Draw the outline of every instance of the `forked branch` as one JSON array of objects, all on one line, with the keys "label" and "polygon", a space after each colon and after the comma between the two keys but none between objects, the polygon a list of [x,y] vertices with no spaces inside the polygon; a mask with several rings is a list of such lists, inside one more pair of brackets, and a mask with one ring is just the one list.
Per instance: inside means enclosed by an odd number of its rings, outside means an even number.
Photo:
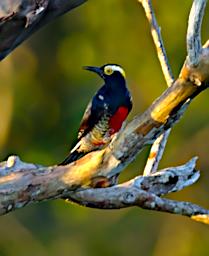
[{"label": "forked branch", "polygon": [[[179,76],[171,86],[142,114],[135,117],[113,140],[108,147],[101,150],[90,153],[78,160],[66,166],[58,166],[46,167],[24,163],[16,157],[10,157],[7,162],[0,164],[0,214],[4,214],[33,202],[38,202],[44,200],[63,198],[75,201],[81,205],[105,209],[120,208],[124,207],[137,206],[148,209],[167,212],[184,215],[205,223],[209,224],[209,211],[198,206],[187,202],[181,202],[160,198],[161,195],[180,190],[194,183],[199,178],[199,173],[195,168],[195,159],[193,159],[183,166],[174,167],[146,176],[139,176],[132,180],[123,184],[117,185],[114,184],[114,177],[119,174],[128,164],[134,160],[137,155],[146,145],[151,144],[162,134],[175,124],[179,120],[194,97],[207,88],[209,84],[209,44],[207,43],[199,52],[198,63],[191,65],[190,57],[188,57],[183,67]],[[96,179],[102,179],[106,185],[111,187],[97,189],[93,188]],[[202,8],[196,8],[195,16],[202,15]]]}]

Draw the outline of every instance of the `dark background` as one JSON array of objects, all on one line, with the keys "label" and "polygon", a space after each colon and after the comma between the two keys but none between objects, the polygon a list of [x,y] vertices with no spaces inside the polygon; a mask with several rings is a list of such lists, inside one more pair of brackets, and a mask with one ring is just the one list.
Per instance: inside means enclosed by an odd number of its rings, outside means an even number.
[{"label": "dark background", "polygon": [[[142,112],[162,93],[166,86],[151,37],[149,27],[142,8],[136,1],[114,0],[92,0],[53,22],[30,38],[0,64],[0,156],[2,160],[11,154],[18,154],[22,160],[47,165],[56,164],[64,159],[76,134],[79,123],[88,101],[103,82],[97,76],[80,69],[84,65],[94,65],[98,66],[111,62],[121,64],[126,71],[128,83],[133,96],[134,107],[129,119]],[[209,230],[207,226],[192,221],[187,218],[133,208],[122,210],[106,211],[89,209],[58,200],[30,206],[0,218],[0,256],[73,255],[79,256],[94,255],[133,255],[176,256],[209,255]],[[209,127],[209,93],[205,91],[195,99],[182,119],[173,129],[160,168],[182,164],[194,156],[199,156],[198,167],[201,171],[201,178],[198,183],[183,191],[169,196],[176,199],[195,202],[209,208],[209,159],[208,155]],[[163,1],[155,1],[154,6],[174,75],[177,77],[186,56],[186,45],[185,41],[188,15],[192,1]],[[121,180],[125,180],[142,172],[148,153],[148,147],[122,174]],[[202,31],[203,43],[207,39],[209,32],[209,8],[207,7]]]}]

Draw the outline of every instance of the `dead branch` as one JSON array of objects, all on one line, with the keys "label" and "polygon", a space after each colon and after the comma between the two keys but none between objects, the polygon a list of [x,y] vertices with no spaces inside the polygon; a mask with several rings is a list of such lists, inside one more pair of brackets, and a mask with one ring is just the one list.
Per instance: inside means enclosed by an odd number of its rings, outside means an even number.
[{"label": "dead branch", "polygon": [[157,138],[154,142],[150,150],[149,156],[146,163],[144,170],[144,175],[148,175],[151,173],[157,172],[160,161],[162,158],[167,142],[169,136],[171,131],[171,129],[169,129],[166,131]]},{"label": "dead branch", "polygon": [[[168,59],[161,34],[161,29],[158,25],[152,5],[151,1],[149,0],[139,0],[143,7],[147,18],[150,25],[153,41],[155,45],[158,58],[161,65],[162,70],[168,87],[171,86],[174,81],[174,78]],[[170,135],[171,129],[168,129],[165,133],[161,134],[155,141],[152,146],[150,152],[146,165],[144,169],[144,175],[148,175],[157,171],[159,163],[163,155],[169,135]]]},{"label": "dead branch", "polygon": [[[201,26],[205,8],[207,0],[195,0],[193,3],[190,13],[189,18],[187,34],[187,46],[188,60],[187,60],[190,66],[193,67],[197,66],[199,63],[199,59],[201,55],[202,48],[201,37]],[[199,13],[198,14],[198,15],[195,14]]]},{"label": "dead branch", "polygon": [[[199,61],[200,54],[202,49],[201,38],[201,27],[204,11],[206,5],[206,1],[194,1],[190,14],[189,19],[187,35],[187,44],[188,60],[190,63],[190,67],[198,65]],[[158,25],[152,5],[151,0],[139,0],[143,7],[148,20],[150,24],[153,41],[156,47],[157,54],[159,59],[164,76],[168,86],[169,86],[173,83],[174,79],[170,65],[167,57],[166,52],[161,34],[161,30]],[[160,161],[163,155],[167,141],[171,131],[171,128],[164,133],[158,137],[152,146],[150,152],[144,171],[144,175],[148,175],[151,173],[156,172]],[[199,13],[199,16],[194,14]]]},{"label": "dead branch", "polygon": [[86,189],[84,188],[76,189],[75,185],[78,178],[73,171],[73,167],[44,167],[22,162],[18,157],[12,156],[5,162],[1,164],[0,172],[2,175],[0,179],[0,213],[1,215],[35,202],[46,200],[62,198],[69,198],[80,205],[102,209],[117,209],[132,206],[138,206],[142,208],[183,215],[205,223],[209,221],[209,211],[191,203],[187,202],[180,202],[161,198],[158,196],[181,190],[197,181],[199,177],[199,172],[195,169],[196,157],[183,166],[167,168],[149,176],[140,176],[123,184],[117,185],[109,188],[99,189]]},{"label": "dead branch", "polygon": [[[7,212],[18,208],[30,203],[53,198],[58,198],[69,197],[74,199],[78,198],[74,196],[75,190],[80,193],[82,191],[93,191],[85,188],[88,184],[88,183],[78,186],[81,179],[83,182],[84,173],[80,174],[80,179],[76,172],[76,168],[73,164],[65,167],[60,166],[46,167],[22,162],[17,156],[10,156],[7,161],[2,163],[0,169],[1,176],[0,179],[0,214],[3,214]],[[118,188],[137,187],[137,188],[159,196],[180,190],[194,183],[199,177],[199,173],[195,168],[197,158],[192,158],[187,164],[177,167],[167,168],[149,176],[139,176],[123,184],[112,187],[113,190]]]},{"label": "dead branch", "polygon": [[[33,202],[38,202],[44,200],[63,198],[67,198],[80,204],[92,207],[107,209],[137,206],[147,209],[162,211],[188,216],[195,220],[209,224],[209,211],[198,206],[187,202],[181,202],[160,198],[159,196],[183,189],[183,188],[192,184],[198,179],[199,173],[195,168],[195,159],[193,159],[185,165],[177,167],[172,167],[147,176],[139,176],[129,182],[119,185],[114,185],[112,178],[123,170],[137,155],[146,145],[153,143],[155,139],[175,124],[180,118],[194,97],[207,88],[209,84],[209,46],[208,41],[203,48],[199,52],[198,63],[191,65],[189,56],[187,59],[178,78],[143,114],[136,117],[115,137],[108,147],[102,150],[92,152],[80,159],[66,166],[59,166],[45,167],[37,165],[24,163],[16,157],[10,157],[8,161],[0,164],[0,214],[4,214]],[[97,189],[93,188],[95,179],[101,179],[105,180],[107,186],[113,185],[112,187]],[[196,8],[193,14],[195,16],[201,15],[202,8]]]},{"label": "dead branch", "polygon": [[84,3],[87,0],[33,0],[29,1],[25,0],[5,0],[0,2],[0,60],[4,59],[9,53],[30,36],[36,31],[57,17]]},{"label": "dead branch", "polygon": [[142,5],[144,9],[145,13],[151,29],[151,33],[156,49],[157,54],[163,73],[163,74],[168,85],[169,86],[173,83],[174,79],[170,65],[168,59],[164,45],[161,33],[161,29],[158,24],[155,16],[154,9],[153,9],[151,0],[138,0]]},{"label": "dead branch", "polygon": [[132,206],[137,206],[145,209],[158,211],[171,213],[185,216],[189,217],[194,220],[205,223],[205,224],[209,224],[209,211],[197,205],[187,202],[180,202],[159,197],[153,194],[140,189],[136,187],[128,187],[118,186],[110,188],[102,189],[90,189],[86,191],[82,191],[77,193],[75,203],[79,197],[79,205],[81,201],[85,206],[102,209],[115,209],[126,208]]}]

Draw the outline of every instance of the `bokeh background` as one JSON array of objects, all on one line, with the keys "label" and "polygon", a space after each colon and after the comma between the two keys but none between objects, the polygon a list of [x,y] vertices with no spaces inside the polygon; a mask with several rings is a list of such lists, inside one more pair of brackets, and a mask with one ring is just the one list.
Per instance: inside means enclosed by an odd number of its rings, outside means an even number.
[{"label": "bokeh background", "polygon": [[[136,1],[114,0],[92,0],[51,23],[19,47],[0,64],[0,159],[4,160],[9,154],[17,154],[25,161],[49,165],[58,163],[65,157],[76,134],[80,119],[89,100],[101,84],[101,80],[96,76],[81,69],[83,65],[100,65],[110,62],[121,64],[125,68],[130,89],[133,96],[134,107],[130,118],[146,109],[156,97],[162,93],[166,86],[156,55],[147,21],[142,8]],[[89,209],[59,200],[32,205],[0,218],[0,256],[20,256],[73,255],[77,256],[116,255],[133,255],[176,256],[209,255],[209,231],[208,227],[183,217],[143,210],[135,208],[107,211]],[[182,164],[195,155],[199,156],[198,167],[201,171],[201,178],[198,183],[169,197],[181,200],[187,200],[198,203],[209,208],[209,142],[209,95],[207,90],[195,99],[181,121],[173,129],[160,168]],[[154,6],[172,68],[177,77],[186,55],[185,37],[188,15],[192,1],[162,1],[154,1]],[[129,179],[143,170],[148,152],[148,147],[122,174],[121,180]],[[203,24],[202,38],[204,42],[209,34],[209,6],[207,8]]]}]

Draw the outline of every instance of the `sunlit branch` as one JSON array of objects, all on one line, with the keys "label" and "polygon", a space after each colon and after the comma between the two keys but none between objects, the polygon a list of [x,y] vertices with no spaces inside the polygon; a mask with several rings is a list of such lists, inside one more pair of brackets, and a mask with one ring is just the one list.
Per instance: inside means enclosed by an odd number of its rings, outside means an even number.
[{"label": "sunlit branch", "polygon": [[[192,99],[208,87],[209,75],[209,46],[208,41],[199,53],[199,58],[198,67],[190,64],[190,60],[186,61],[179,76],[165,92],[151,104],[149,108],[142,114],[135,117],[121,132],[117,134],[109,145],[104,149],[92,152],[66,166],[56,166],[44,167],[39,165],[24,163],[17,157],[12,156],[6,162],[0,163],[0,214],[4,214],[25,206],[31,203],[60,198],[72,200],[81,205],[103,209],[116,209],[126,207],[137,206],[147,209],[178,214],[191,217],[192,219],[209,224],[209,211],[191,203],[187,202],[179,202],[158,197],[180,190],[196,182],[199,177],[199,173],[195,168],[196,157],[182,166],[168,168],[158,172],[144,176],[139,176],[125,183],[118,185],[114,185],[114,177],[121,173],[127,165],[133,161],[143,148],[151,144],[162,134],[179,121]],[[96,187],[98,179],[104,183],[108,187],[97,189]],[[166,63],[167,59],[165,53],[162,53],[162,57]],[[200,15],[203,15],[203,8],[199,8]],[[159,52],[165,49],[161,46],[159,46]],[[166,64],[167,72],[169,74],[169,70]],[[145,4],[147,1],[141,1]]]}]

